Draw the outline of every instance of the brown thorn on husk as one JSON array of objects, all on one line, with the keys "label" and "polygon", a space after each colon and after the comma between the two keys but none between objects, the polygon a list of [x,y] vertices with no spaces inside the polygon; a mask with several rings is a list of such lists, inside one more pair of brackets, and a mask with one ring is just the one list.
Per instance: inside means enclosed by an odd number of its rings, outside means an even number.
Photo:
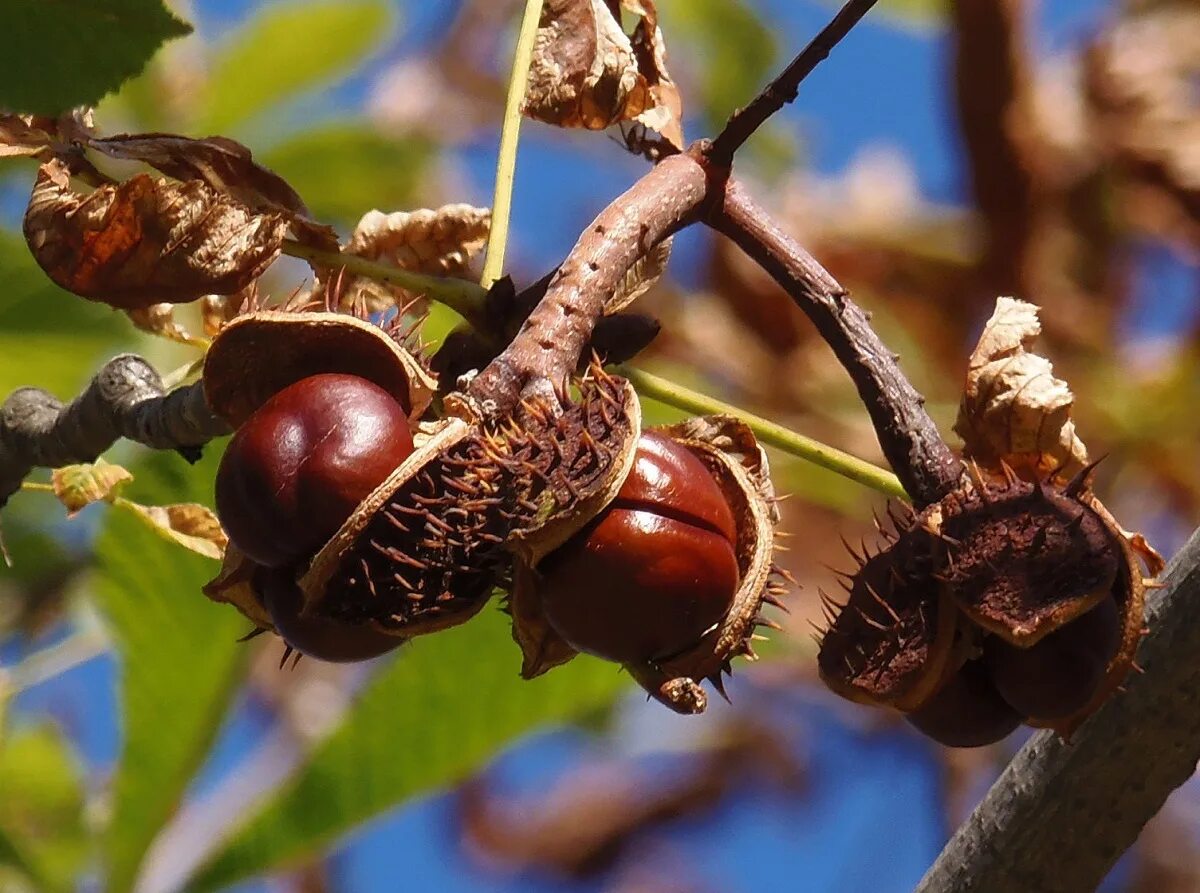
[{"label": "brown thorn on husk", "polygon": [[1107,456],[1102,456],[1081,468],[1063,488],[1064,495],[1075,499],[1085,490],[1090,488],[1093,473],[1096,468]]},{"label": "brown thorn on husk", "polygon": [[235,640],[238,643],[244,643],[249,642],[261,635],[262,635],[271,631],[264,627],[255,627],[249,632]]}]

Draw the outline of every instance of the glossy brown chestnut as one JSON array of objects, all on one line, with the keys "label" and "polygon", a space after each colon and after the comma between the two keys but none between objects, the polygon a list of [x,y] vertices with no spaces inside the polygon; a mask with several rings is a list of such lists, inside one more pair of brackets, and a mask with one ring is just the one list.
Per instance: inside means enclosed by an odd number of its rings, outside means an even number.
[{"label": "glossy brown chestnut", "polygon": [[302,616],[303,595],[290,573],[284,570],[260,568],[255,578],[255,587],[279,634],[289,646],[307,656],[320,660],[339,663],[362,661],[379,656],[403,644],[403,638],[384,634],[367,627],[351,625],[313,615]]},{"label": "glossy brown chestnut", "polygon": [[551,626],[577,650],[627,664],[666,658],[693,645],[727,613],[740,581],[735,550],[737,535],[734,517],[717,483],[702,462],[685,447],[666,436],[649,431],[640,437],[634,466],[614,501],[580,532],[541,563],[543,609]]},{"label": "glossy brown chestnut", "polygon": [[978,661],[970,661],[961,668],[927,701],[917,710],[906,715],[907,721],[927,736],[947,746],[964,748],[977,747],[1000,741],[1016,729],[1023,721],[1023,716],[1011,707],[996,691],[984,666]]},{"label": "glossy brown chestnut", "polygon": [[267,567],[285,567],[311,555],[331,537],[359,504],[413,451],[413,441],[403,408],[383,388],[356,376],[330,373],[311,376],[282,389],[263,404],[235,433],[221,461],[216,480],[215,495],[218,514],[232,542],[253,561]]},{"label": "glossy brown chestnut", "polygon": [[1118,648],[1121,632],[1121,619],[1115,600],[1110,596],[1096,607],[1047,636],[1028,649],[1019,649],[992,635],[984,644],[984,656],[997,691],[1012,707],[1026,716],[1047,720],[1069,716],[1087,705],[1103,681],[1110,660]]}]

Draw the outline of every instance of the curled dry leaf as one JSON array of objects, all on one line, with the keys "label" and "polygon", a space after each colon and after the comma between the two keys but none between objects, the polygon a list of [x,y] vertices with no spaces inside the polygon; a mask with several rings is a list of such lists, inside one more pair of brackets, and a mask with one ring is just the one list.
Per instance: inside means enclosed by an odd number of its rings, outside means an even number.
[{"label": "curled dry leaf", "polygon": [[[388,263],[406,271],[439,276],[456,276],[465,272],[470,262],[486,244],[491,224],[491,210],[458,203],[436,208],[386,214],[377,210],[368,211],[361,219],[343,253]],[[342,276],[337,304],[344,309],[362,301],[368,311],[374,312],[405,304],[418,296],[404,289],[360,277]]]},{"label": "curled dry leaf", "polygon": [[24,233],[36,261],[55,282],[70,292],[126,310],[149,307],[163,302],[184,303],[212,293],[227,294],[239,291],[259,276],[278,256],[289,222],[280,213],[257,214],[239,202],[199,180],[181,183],[141,174],[119,185],[105,185],[86,195],[74,190],[67,165],[56,159],[41,166],[24,220]]},{"label": "curled dry leaf", "polygon": [[127,311],[127,315],[136,327],[149,333],[183,344],[195,344],[196,340],[187,329],[175,320],[175,303],[160,303],[151,306]]},{"label": "curled dry leaf", "polygon": [[53,156],[58,148],[89,137],[92,126],[92,114],[90,109],[79,108],[55,118],[25,114],[0,114],[0,157],[36,157],[46,161]]},{"label": "curled dry leaf", "polygon": [[85,507],[95,502],[103,501],[112,502],[124,485],[133,480],[133,475],[123,467],[109,463],[101,458],[92,463],[69,465],[52,471],[51,482],[55,495],[68,511],[68,517],[72,517]]},{"label": "curled dry leaf", "polygon": [[1029,468],[1034,474],[1056,470],[1068,478],[1087,464],[1087,449],[1076,433],[1070,415],[1074,396],[1065,382],[1055,377],[1049,360],[1031,351],[1031,344],[1041,331],[1037,305],[1001,296],[971,356],[955,431],[964,441],[964,453],[986,467],[998,468],[1001,460],[1019,469]]},{"label": "curled dry leaf", "polygon": [[203,504],[186,503],[163,506],[147,506],[122,499],[122,507],[127,508],[142,517],[162,536],[192,551],[209,558],[221,561],[229,541],[215,513]]},{"label": "curled dry leaf", "polygon": [[[678,148],[682,148],[681,98],[665,67],[665,49],[653,0],[547,0],[542,9],[523,112],[529,117],[561,127],[603,129],[622,121],[635,121],[660,133]],[[639,18],[632,37],[626,35],[621,26],[622,7]]]},{"label": "curled dry leaf", "polygon": [[281,214],[287,219],[293,238],[319,248],[337,250],[337,237],[331,227],[313,222],[302,199],[284,179],[255,162],[249,149],[236,141],[223,137],[196,139],[166,133],[148,133],[87,140],[88,147],[111,158],[141,162],[176,180],[187,182],[198,180],[260,214]]}]

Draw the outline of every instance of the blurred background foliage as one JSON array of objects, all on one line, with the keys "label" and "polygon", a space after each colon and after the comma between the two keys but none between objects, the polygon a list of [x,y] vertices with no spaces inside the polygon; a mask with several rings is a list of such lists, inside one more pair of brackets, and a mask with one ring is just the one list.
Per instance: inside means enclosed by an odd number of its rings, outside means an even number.
[{"label": "blurred background foliage", "polygon": [[[785,631],[761,665],[737,670],[732,705],[686,721],[622,696],[627,681],[610,666],[583,658],[530,684],[517,680],[518,654],[498,610],[361,668],[304,663],[280,673],[278,642],[237,643],[247,624],[199,593],[215,567],[166,543],[125,513],[95,505],[69,521],[44,493],[19,494],[5,510],[3,533],[15,566],[0,573],[0,890],[300,890],[907,891],[1019,741],[971,752],[946,753],[887,716],[835,701],[816,682],[807,622],[817,617],[815,594],[848,559],[838,538],[869,536],[873,494],[817,468],[773,456],[793,549],[783,560],[803,584]],[[1046,351],[1078,396],[1077,429],[1103,462],[1099,489],[1120,517],[1170,554],[1200,517],[1200,300],[1200,112],[1194,87],[1200,55],[1200,11],[1191,3],[1095,0],[886,0],[805,85],[798,103],[753,140],[738,168],[802,242],[857,294],[948,432],[969,348],[998,293],[1013,293],[1044,305]],[[507,1],[180,0],[170,8],[196,31],[166,44],[142,74],[102,101],[95,117],[104,133],[164,131],[233,136],[294,185],[317,216],[347,235],[363,212],[487,201],[518,5]],[[724,242],[690,231],[679,239],[668,278],[643,300],[665,329],[640,363],[877,462],[874,435],[843,372],[784,295]],[[0,393],[33,383],[69,399],[107,356],[136,349],[167,372],[195,360],[195,350],[138,333],[125,318],[56,290],[28,256],[19,227],[34,166],[6,159],[0,169]],[[708,134],[831,14],[819,0],[659,0],[672,71],[684,92],[688,135]],[[645,168],[613,139],[528,125],[520,154],[510,271],[520,284],[550,269],[590,218]],[[1109,881],[1111,890],[1193,890],[1200,886],[1200,799],[1194,783],[1179,790]],[[220,443],[197,465],[123,446],[112,453],[135,474],[127,495],[145,504],[208,500]],[[87,11],[107,6],[134,17],[157,5],[146,0],[64,3],[65,22],[45,21],[58,51],[96,33]],[[281,296],[302,284],[302,267],[283,261],[263,284]],[[6,33],[24,33],[39,4],[20,0],[0,15]],[[61,81],[40,84],[48,101],[87,76],[62,65]],[[435,307],[424,335],[435,344],[454,318]],[[17,57],[0,62],[0,80],[27,77]],[[147,32],[157,42],[178,28],[155,16]],[[653,423],[679,413],[649,404]],[[125,29],[133,50],[146,35]]]}]

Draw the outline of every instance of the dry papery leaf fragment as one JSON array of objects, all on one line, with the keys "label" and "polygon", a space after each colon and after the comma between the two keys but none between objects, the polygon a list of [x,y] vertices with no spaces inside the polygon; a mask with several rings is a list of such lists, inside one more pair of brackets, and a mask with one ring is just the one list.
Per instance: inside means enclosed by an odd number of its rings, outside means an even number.
[{"label": "dry papery leaf fragment", "polygon": [[91,109],[80,107],[55,118],[26,114],[0,114],[0,157],[34,157],[46,161],[55,154],[56,148],[63,148],[74,142],[86,139],[90,136],[93,124]]},{"label": "dry papery leaf fragment", "polygon": [[[438,208],[386,213],[372,209],[361,218],[342,253],[388,263],[404,271],[444,277],[461,276],[486,244],[490,230],[491,210],[456,202]],[[361,302],[368,312],[377,312],[406,304],[419,296],[403,288],[345,273],[336,282],[338,288],[337,305],[345,310]],[[323,292],[330,274],[324,270],[314,289],[314,295]]]},{"label": "dry papery leaf fragment", "polygon": [[204,505],[193,503],[153,506],[139,504],[123,497],[119,493],[135,478],[127,469],[98,458],[95,462],[70,465],[55,469],[51,476],[51,485],[55,495],[68,511],[68,517],[72,517],[88,505],[98,502],[106,502],[135,514],[163,537],[194,552],[215,560],[222,560],[228,540],[214,512]]},{"label": "dry papery leaf fragment", "polygon": [[228,539],[215,513],[205,505],[194,503],[185,503],[162,506],[148,506],[123,500],[123,506],[138,515],[163,537],[196,553],[217,561],[222,560],[228,543]]},{"label": "dry papery leaf fragment", "polygon": [[[600,130],[622,121],[634,121],[656,131],[678,148],[683,146],[681,98],[665,67],[665,47],[653,0],[547,0],[542,10],[523,110],[528,117],[561,127]],[[631,36],[621,28],[622,9],[634,15],[638,20]]]},{"label": "dry papery leaf fragment", "polygon": [[1036,475],[1056,471],[1067,478],[1087,465],[1087,449],[1076,433],[1070,416],[1075,397],[1066,383],[1054,376],[1051,361],[1030,350],[1041,329],[1037,305],[1001,296],[969,360],[967,375],[955,430],[964,441],[964,455],[987,468],[998,468],[1001,460],[1018,469],[1028,469]]},{"label": "dry papery leaf fragment", "polygon": [[72,517],[85,507],[95,502],[104,501],[110,502],[114,500],[124,485],[133,480],[133,475],[123,467],[109,463],[100,457],[95,462],[65,466],[54,470],[51,476],[51,485],[56,496],[68,511],[68,517]]}]

